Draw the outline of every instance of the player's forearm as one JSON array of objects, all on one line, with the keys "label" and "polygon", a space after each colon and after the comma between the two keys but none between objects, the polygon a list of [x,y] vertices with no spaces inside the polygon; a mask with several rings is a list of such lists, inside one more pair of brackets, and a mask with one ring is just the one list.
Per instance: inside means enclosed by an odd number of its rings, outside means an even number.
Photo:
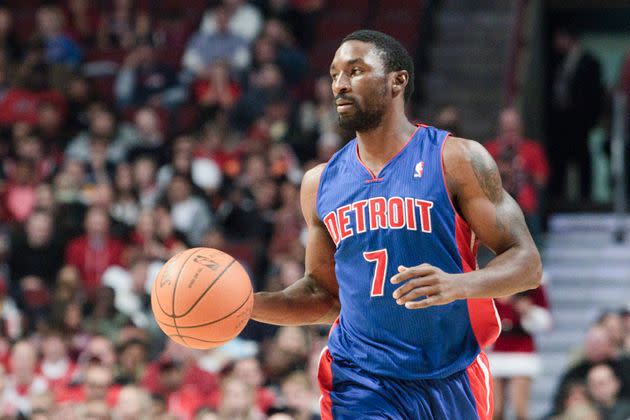
[{"label": "player's forearm", "polygon": [[323,324],[332,324],[339,314],[339,304],[337,299],[325,290],[319,287],[310,278],[306,277],[299,280],[291,286],[279,292],[260,292],[255,294],[252,318],[257,321],[277,325],[300,325]]},{"label": "player's forearm", "polygon": [[533,289],[539,286],[542,275],[542,265],[539,253],[533,243],[513,247],[498,255],[488,263],[486,267],[482,269],[462,274],[466,298],[483,298],[508,296],[526,290]]}]

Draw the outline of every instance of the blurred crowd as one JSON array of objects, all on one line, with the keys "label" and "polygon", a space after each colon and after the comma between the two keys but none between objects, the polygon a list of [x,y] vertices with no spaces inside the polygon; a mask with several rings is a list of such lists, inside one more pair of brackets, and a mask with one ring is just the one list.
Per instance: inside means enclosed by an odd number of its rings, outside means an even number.
[{"label": "blurred crowd", "polygon": [[64,2],[27,2],[19,7],[0,7],[0,419],[46,419],[318,419],[317,363],[328,332],[319,328],[277,328],[250,323],[239,339],[216,350],[192,351],[167,340],[153,321],[148,291],[162,263],[182,249],[194,246],[217,247],[237,257],[250,272],[255,289],[281,290],[303,275],[304,233],[299,201],[299,185],[303,171],[329,158],[348,134],[338,132],[329,81],[309,69],[308,57],[312,31],[323,2],[315,0],[246,2],[242,0],[174,2],[68,0]]},{"label": "blurred crowd", "polygon": [[554,420],[624,420],[630,418],[630,309],[605,311],[594,324],[586,331],[583,347],[573,355],[572,361],[560,380],[555,395],[553,411],[548,418]]},{"label": "blurred crowd", "polygon": [[[195,246],[218,248],[236,257],[249,270],[255,290],[281,290],[303,275],[305,234],[298,189],[304,171],[329,158],[352,135],[339,130],[328,75],[317,72],[309,59],[323,0],[192,0],[187,2],[134,0],[41,2],[25,0],[16,7],[0,5],[0,419],[257,419],[319,419],[317,372],[319,355],[326,342],[327,328],[279,328],[250,322],[239,338],[220,348],[206,351],[189,350],[166,339],[153,320],[149,296],[153,280],[164,262],[180,250]],[[630,315],[610,312],[590,330],[576,371],[569,371],[558,392],[554,419],[572,418],[569,410],[622,412],[627,394]],[[497,137],[484,143],[497,162],[506,188],[521,205],[533,234],[539,238],[541,198],[549,181],[550,164],[539,142],[525,137],[520,113],[508,107],[498,116]],[[539,303],[533,295],[500,302],[502,322],[520,322]],[[456,107],[447,107],[434,123],[461,136]],[[614,362],[624,367],[624,380]],[[567,64],[565,80],[574,69]]]}]

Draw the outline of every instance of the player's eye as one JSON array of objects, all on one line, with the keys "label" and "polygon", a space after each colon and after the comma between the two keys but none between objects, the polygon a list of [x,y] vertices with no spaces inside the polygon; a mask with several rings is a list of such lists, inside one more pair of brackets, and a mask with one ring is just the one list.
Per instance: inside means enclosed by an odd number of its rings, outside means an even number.
[{"label": "player's eye", "polygon": [[362,73],[361,69],[357,67],[353,67],[355,68],[352,68],[351,74],[353,75],[357,75]]}]

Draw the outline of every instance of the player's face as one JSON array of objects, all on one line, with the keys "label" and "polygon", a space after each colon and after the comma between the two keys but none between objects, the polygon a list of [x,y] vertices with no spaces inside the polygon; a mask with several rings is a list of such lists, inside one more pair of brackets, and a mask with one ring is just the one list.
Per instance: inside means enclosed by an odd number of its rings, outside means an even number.
[{"label": "player's face", "polygon": [[361,132],[371,130],[379,125],[391,99],[388,88],[389,78],[377,49],[373,44],[359,41],[347,41],[340,46],[333,59],[330,69],[330,73],[332,80],[332,88],[340,125],[344,129]]}]

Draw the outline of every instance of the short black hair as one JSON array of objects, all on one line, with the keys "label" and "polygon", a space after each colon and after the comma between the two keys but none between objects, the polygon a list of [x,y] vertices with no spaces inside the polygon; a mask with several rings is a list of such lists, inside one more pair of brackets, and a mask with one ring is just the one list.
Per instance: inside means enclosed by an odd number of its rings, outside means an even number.
[{"label": "short black hair", "polygon": [[373,44],[377,48],[381,51],[386,71],[388,72],[406,70],[409,74],[409,80],[404,93],[405,103],[409,100],[414,90],[414,82],[415,76],[413,60],[404,46],[394,38],[384,33],[378,31],[361,29],[351,33],[342,40],[342,44],[348,41],[354,40]]}]

